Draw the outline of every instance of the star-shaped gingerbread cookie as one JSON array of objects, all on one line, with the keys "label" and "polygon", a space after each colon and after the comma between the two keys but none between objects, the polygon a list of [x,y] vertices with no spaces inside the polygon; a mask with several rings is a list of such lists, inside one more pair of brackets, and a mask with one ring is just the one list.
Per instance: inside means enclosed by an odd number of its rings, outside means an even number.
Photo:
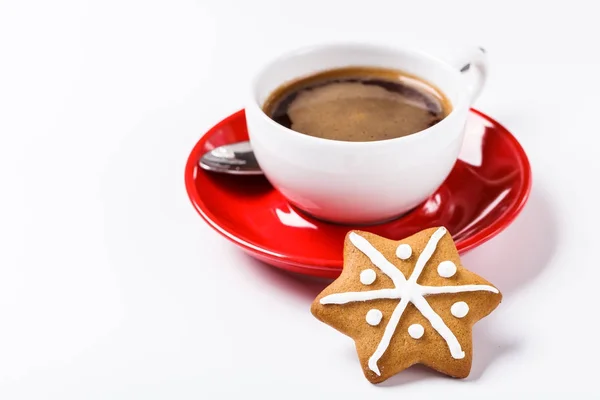
[{"label": "star-shaped gingerbread cookie", "polygon": [[444,227],[425,230],[400,241],[389,240],[368,232],[350,231],[346,237],[344,248],[344,264],[342,274],[316,298],[310,309],[316,318],[354,339],[359,359],[366,377],[371,383],[379,383],[415,364],[423,364],[451,377],[462,378],[469,376],[472,359],[472,326],[493,311],[501,303],[502,296],[498,289],[482,278],[462,267],[453,239]]}]

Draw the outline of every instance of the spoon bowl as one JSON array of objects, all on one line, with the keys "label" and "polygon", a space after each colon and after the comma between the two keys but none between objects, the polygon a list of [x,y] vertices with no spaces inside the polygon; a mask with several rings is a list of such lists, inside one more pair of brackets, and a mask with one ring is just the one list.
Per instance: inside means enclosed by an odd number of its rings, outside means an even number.
[{"label": "spoon bowl", "polygon": [[201,158],[198,165],[203,169],[208,171],[236,175],[263,175],[263,171],[260,168],[252,150],[251,144],[248,140],[220,146],[212,150],[205,153]]}]

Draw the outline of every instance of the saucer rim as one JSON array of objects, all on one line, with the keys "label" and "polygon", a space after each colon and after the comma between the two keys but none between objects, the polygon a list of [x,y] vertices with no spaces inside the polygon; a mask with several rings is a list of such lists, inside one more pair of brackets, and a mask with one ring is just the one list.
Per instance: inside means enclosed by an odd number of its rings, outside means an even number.
[{"label": "saucer rim", "polygon": [[[209,129],[199,138],[189,155],[186,163],[184,175],[186,190],[190,201],[200,216],[217,232],[240,247],[247,252],[254,254],[263,260],[271,260],[279,264],[284,263],[302,270],[326,271],[341,270],[342,262],[326,259],[319,259],[315,257],[291,256],[267,249],[224,228],[218,223],[218,219],[207,209],[195,186],[195,173],[202,148],[207,140],[218,130],[239,118],[245,118],[245,109],[241,109],[224,118]],[[472,107],[469,112],[480,116],[492,124],[504,134],[516,150],[517,157],[523,176],[523,184],[519,186],[520,191],[516,200],[503,216],[472,236],[457,242],[456,246],[459,253],[463,254],[481,245],[496,236],[509,226],[522,211],[529,198],[532,185],[532,174],[530,162],[525,151],[515,136],[503,125],[486,114]]]}]

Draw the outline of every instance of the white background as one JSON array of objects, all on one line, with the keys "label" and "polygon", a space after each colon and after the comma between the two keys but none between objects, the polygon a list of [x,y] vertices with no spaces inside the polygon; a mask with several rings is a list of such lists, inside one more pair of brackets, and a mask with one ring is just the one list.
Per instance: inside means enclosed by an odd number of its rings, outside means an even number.
[{"label": "white background", "polygon": [[[365,398],[398,399],[412,396],[454,398],[525,398],[525,394],[581,394],[581,398],[598,398],[598,304],[600,300],[598,137],[600,78],[599,27],[593,1],[370,0],[357,2],[315,0],[51,1],[1,0],[0,13],[0,399],[170,399],[267,398]],[[517,221],[499,236],[465,256],[463,263],[504,290],[504,301],[498,309],[474,328],[475,357],[471,377],[461,382],[415,367],[376,387],[364,379],[351,340],[311,317],[308,305],[325,284],[285,274],[249,259],[203,223],[186,198],[182,174],[188,153],[206,129],[241,106],[252,71],[266,58],[294,47],[334,39],[373,40],[392,44],[408,41],[451,54],[465,44],[483,45],[489,52],[492,71],[487,87],[475,106],[507,126],[517,136],[532,161],[534,183],[530,202]]]}]

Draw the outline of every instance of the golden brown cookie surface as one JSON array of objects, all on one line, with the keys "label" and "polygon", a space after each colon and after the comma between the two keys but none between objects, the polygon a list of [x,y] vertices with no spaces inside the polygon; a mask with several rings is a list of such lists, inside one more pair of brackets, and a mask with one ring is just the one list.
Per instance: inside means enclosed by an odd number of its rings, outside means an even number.
[{"label": "golden brown cookie surface", "polygon": [[341,275],[316,298],[310,310],[316,318],[354,339],[359,358],[366,378],[373,383],[379,383],[414,364],[424,364],[442,373],[459,378],[467,377],[471,369],[472,353],[471,329],[474,324],[497,307],[503,297],[498,290],[483,278],[463,268],[452,238],[444,227],[428,229],[400,241],[393,241],[367,232],[353,231],[346,236],[344,248],[344,266]]}]

